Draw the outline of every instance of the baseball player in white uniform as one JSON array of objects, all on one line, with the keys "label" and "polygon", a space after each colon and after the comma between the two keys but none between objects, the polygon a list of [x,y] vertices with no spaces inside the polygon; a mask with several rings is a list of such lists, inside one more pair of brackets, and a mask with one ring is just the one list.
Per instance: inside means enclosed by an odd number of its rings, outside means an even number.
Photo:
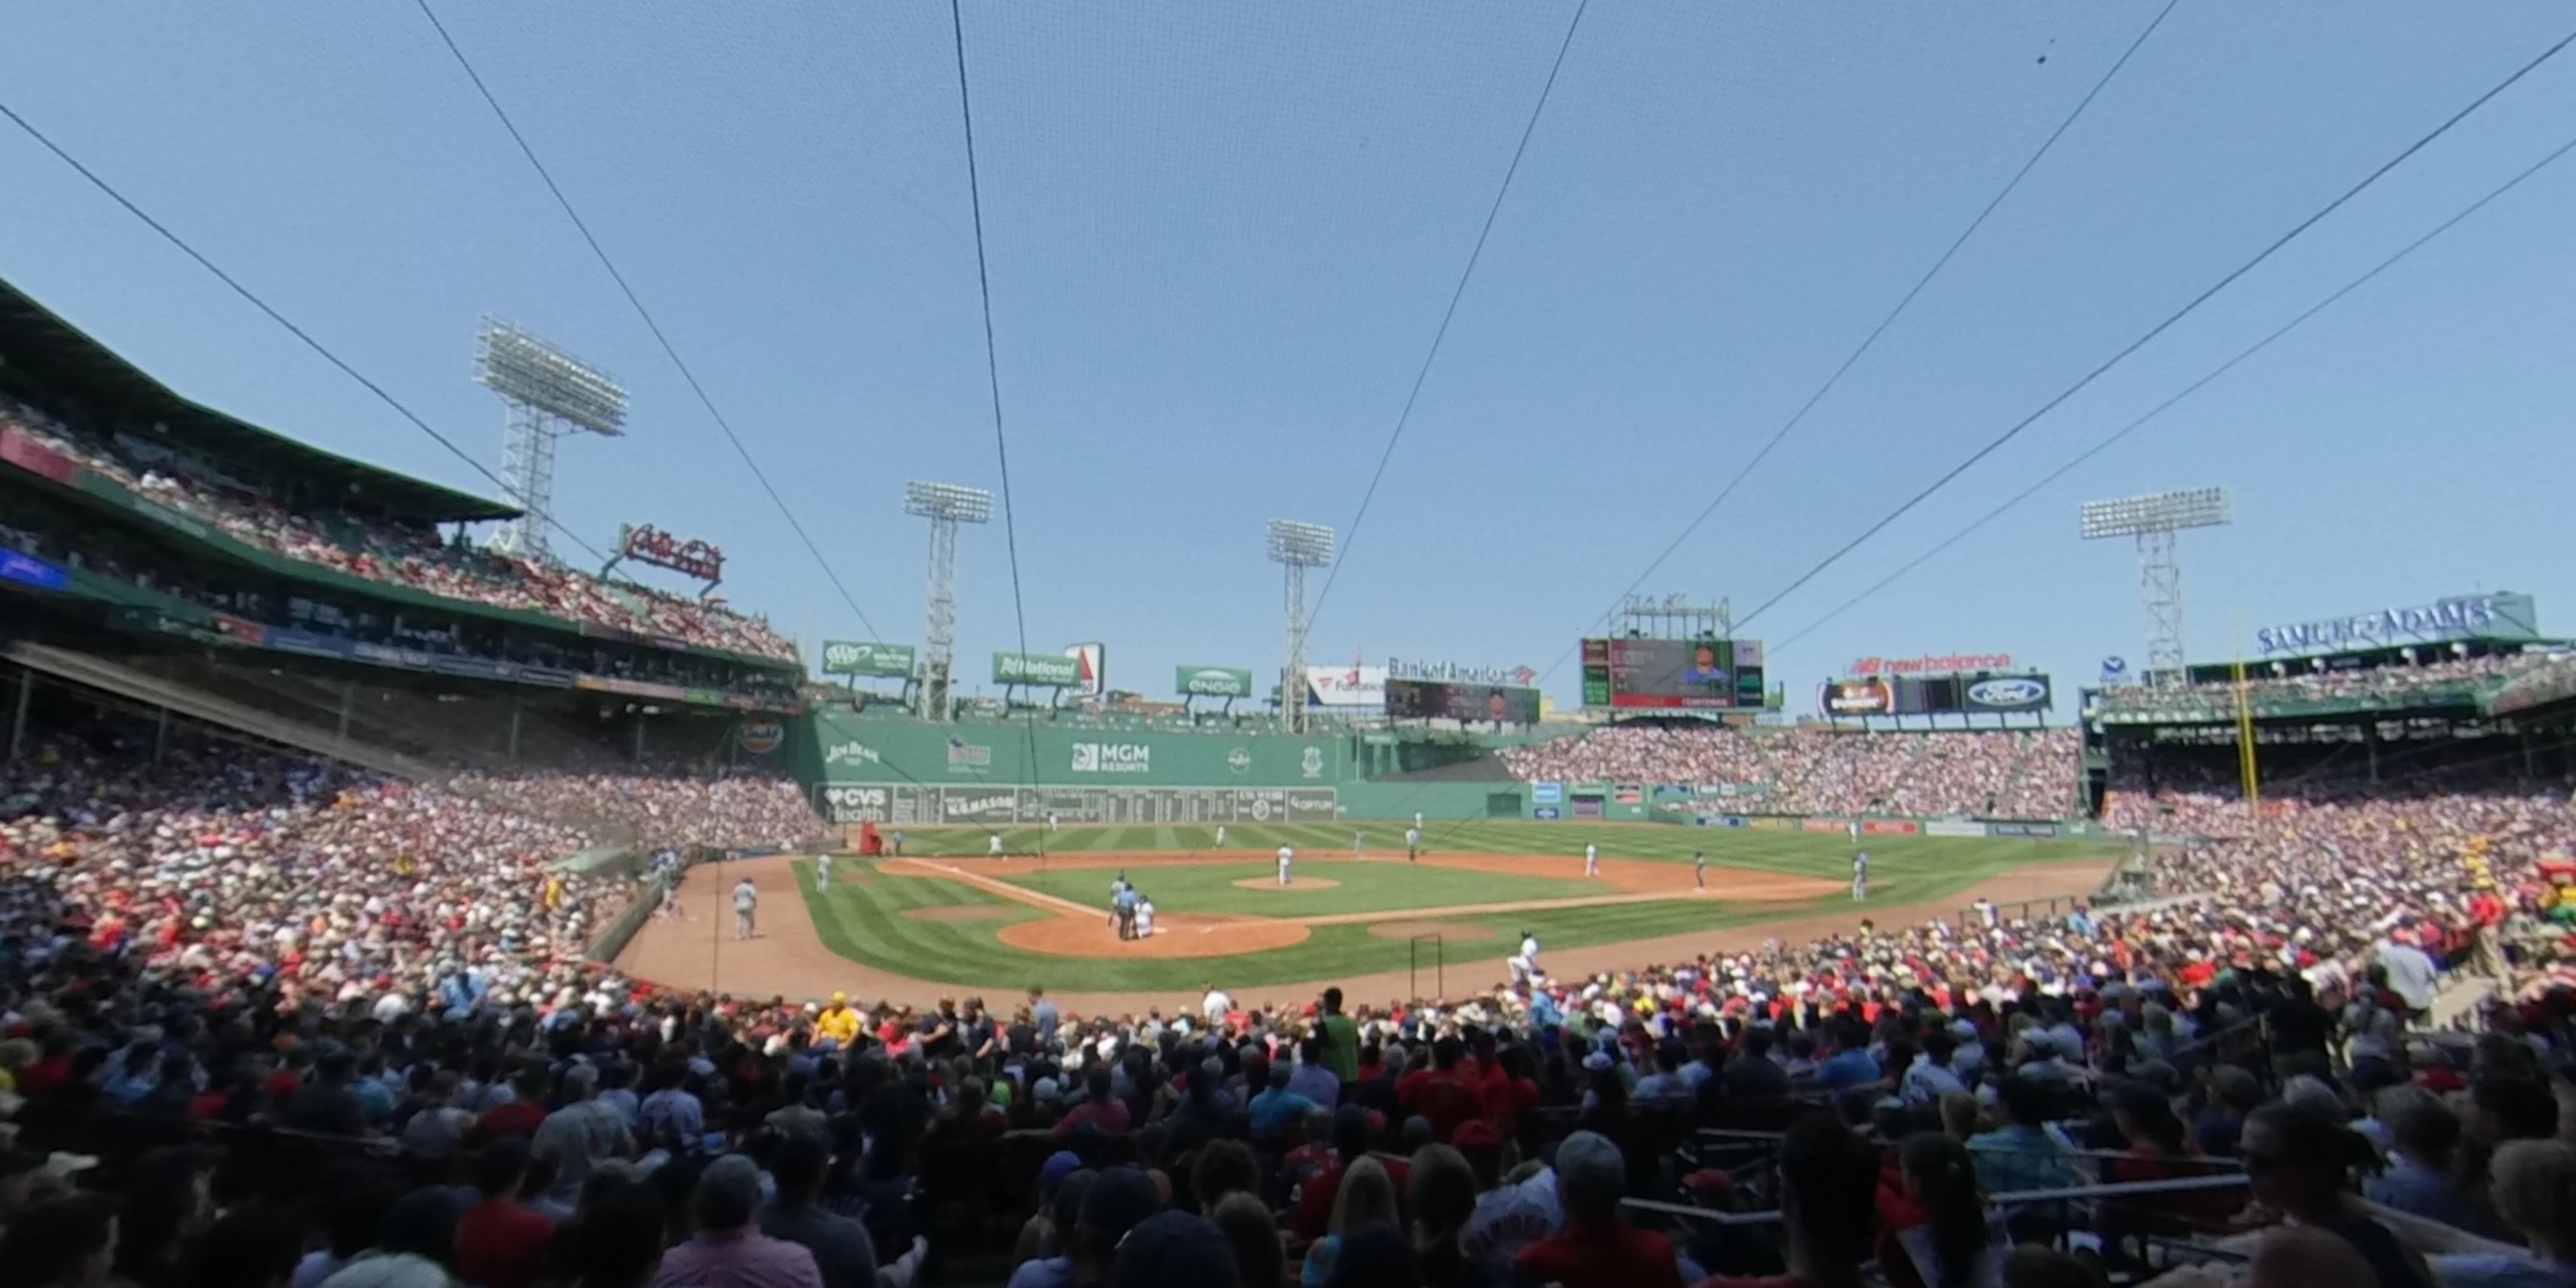
[{"label": "baseball player in white uniform", "polygon": [[1151,900],[1140,895],[1135,910],[1135,933],[1137,938],[1148,938],[1153,934],[1154,906]]},{"label": "baseball player in white uniform", "polygon": [[1507,959],[1506,965],[1511,982],[1516,986],[1532,984],[1538,976],[1537,960],[1540,946],[1533,933],[1524,929],[1518,953]]},{"label": "baseball player in white uniform", "polygon": [[1216,828],[1214,838],[1214,848],[1223,849],[1227,842],[1227,826],[1220,823]]},{"label": "baseball player in white uniform", "polygon": [[1420,846],[1421,834],[1419,827],[1407,829],[1405,836],[1409,862],[1417,861],[1420,853]]},{"label": "baseball player in white uniform", "polygon": [[756,905],[758,898],[756,887],[749,877],[744,877],[733,890],[733,900],[735,912],[735,937],[739,940],[746,940],[753,937]]},{"label": "baseball player in white uniform", "polygon": [[1295,854],[1292,846],[1284,844],[1277,850],[1277,873],[1278,885],[1284,887],[1292,884],[1292,871]]},{"label": "baseball player in white uniform", "polygon": [[815,866],[817,893],[827,893],[831,884],[832,857],[828,852],[817,856]]},{"label": "baseball player in white uniform", "polygon": [[1598,848],[1596,843],[1587,843],[1584,854],[1585,864],[1584,876],[1588,878],[1598,877]]},{"label": "baseball player in white uniform", "polygon": [[1365,858],[1365,830],[1355,830],[1354,839],[1354,859]]},{"label": "baseball player in white uniform", "polygon": [[988,841],[988,857],[1003,858],[1003,842],[1001,834],[997,831],[990,834]]}]

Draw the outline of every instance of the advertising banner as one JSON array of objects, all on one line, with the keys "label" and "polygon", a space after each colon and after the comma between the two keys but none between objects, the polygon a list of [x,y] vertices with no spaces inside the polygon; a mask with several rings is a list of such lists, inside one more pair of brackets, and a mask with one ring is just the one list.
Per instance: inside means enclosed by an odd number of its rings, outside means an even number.
[{"label": "advertising banner", "polygon": [[1894,659],[1872,656],[1855,659],[1848,670],[1851,675],[1862,677],[1887,675],[2006,670],[2014,666],[2010,654],[1983,654],[1930,655]]},{"label": "advertising banner", "polygon": [[1036,687],[1077,688],[1081,681],[1079,663],[1074,657],[1060,655],[995,652],[993,656],[992,681],[997,684],[1027,685]]},{"label": "advertising banner", "polygon": [[1385,708],[1389,716],[1399,719],[1452,719],[1463,723],[1486,721],[1515,724],[1536,724],[1541,697],[1535,688],[1459,683],[1390,677],[1385,684]]},{"label": "advertising banner", "polygon": [[785,740],[785,728],[781,721],[746,719],[737,724],[736,743],[741,750],[750,755],[765,756],[775,751]]},{"label": "advertising banner", "polygon": [[1967,683],[1963,692],[1963,711],[1979,713],[2016,713],[2045,712],[2052,704],[2050,678],[2042,673],[1992,677]]},{"label": "advertising banner", "polygon": [[1576,818],[1602,818],[1605,803],[1601,797],[1577,795],[1571,802],[1572,816]]},{"label": "advertising banner", "polygon": [[909,679],[913,676],[916,664],[915,646],[860,641],[826,640],[823,644],[821,673],[860,677]]},{"label": "advertising banner", "polygon": [[1545,804],[1562,803],[1564,792],[1563,784],[1554,782],[1533,782],[1531,786],[1531,797],[1534,803]]},{"label": "advertising banner", "polygon": [[1918,833],[1918,825],[1912,821],[1881,820],[1864,822],[1862,826],[1863,835],[1893,835],[1910,836]]},{"label": "advertising banner", "polygon": [[1327,822],[1339,817],[1338,793],[1332,788],[1213,789],[1173,788],[1018,787],[977,785],[877,784],[834,783],[817,786],[814,797],[818,811],[837,826],[866,821],[899,824],[945,823],[978,826],[1043,823],[1051,814],[1066,823],[1111,825],[1258,822]]},{"label": "advertising banner", "polygon": [[2527,640],[2539,638],[2531,596],[2509,591],[2448,596],[2426,605],[2382,609],[2340,617],[2259,628],[2255,637],[2257,649],[2264,656],[2302,655],[2471,638]]},{"label": "advertising banner", "polygon": [[311,656],[336,659],[347,659],[355,656],[351,641],[290,628],[270,627],[266,633],[267,646],[274,649]]},{"label": "advertising banner", "polygon": [[52,591],[62,591],[68,588],[70,579],[67,570],[7,547],[0,547],[0,579]]},{"label": "advertising banner", "polygon": [[1075,663],[1075,681],[1069,687],[1080,696],[1098,698],[1106,693],[1105,666],[1105,645],[1096,641],[1068,645],[1064,655]]},{"label": "advertising banner", "polygon": [[1846,819],[1810,818],[1802,821],[1801,830],[1808,833],[1829,834],[1846,833],[1849,825]]},{"label": "advertising banner", "polygon": [[1695,826],[1740,829],[1746,827],[1748,820],[1741,816],[1729,815],[1698,815],[1694,820]]},{"label": "advertising banner", "polygon": [[1887,680],[1875,678],[1828,681],[1820,687],[1819,712],[1830,717],[1895,715],[1897,711],[1893,686]]},{"label": "advertising banner", "polygon": [[1176,668],[1175,690],[1185,696],[1205,696],[1230,698],[1253,696],[1254,675],[1251,669],[1204,666],[1182,664]]},{"label": "advertising banner", "polygon": [[1995,837],[2032,838],[2044,839],[2057,837],[2060,833],[2060,826],[2054,823],[2036,822],[1996,822],[1988,824],[1988,834]]},{"label": "advertising banner", "polygon": [[1307,705],[1311,707],[1385,709],[1387,670],[1382,666],[1311,666],[1307,668]]},{"label": "advertising banner", "polygon": [[0,431],[0,460],[65,487],[76,486],[85,469],[79,463],[21,430],[11,428]]},{"label": "advertising banner", "polygon": [[1980,838],[1987,836],[1986,825],[1973,822],[1954,820],[1936,820],[1923,824],[1924,835],[1939,837]]},{"label": "advertising banner", "polygon": [[1796,820],[1782,817],[1751,817],[1746,820],[1746,826],[1749,830],[1766,831],[1790,831],[1796,829]]},{"label": "advertising banner", "polygon": [[1563,816],[1562,808],[1555,806],[1541,806],[1533,808],[1531,815],[1533,819],[1543,821],[1559,821]]}]

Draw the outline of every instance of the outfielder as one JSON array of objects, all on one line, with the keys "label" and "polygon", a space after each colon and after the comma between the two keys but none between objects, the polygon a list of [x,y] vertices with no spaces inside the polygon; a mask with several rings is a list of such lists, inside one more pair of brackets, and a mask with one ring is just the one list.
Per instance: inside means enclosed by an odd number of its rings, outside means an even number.
[{"label": "outfielder", "polygon": [[997,858],[1003,857],[1003,842],[1001,834],[997,831],[990,834],[988,841],[988,857]]},{"label": "outfielder", "polygon": [[817,894],[828,893],[831,882],[832,857],[828,852],[817,856],[815,865]]},{"label": "outfielder", "polygon": [[1418,860],[1420,853],[1420,845],[1421,833],[1418,827],[1408,828],[1405,835],[1409,863]]},{"label": "outfielder", "polygon": [[1361,859],[1365,857],[1365,830],[1356,830],[1354,836],[1354,859]]},{"label": "outfielder", "polygon": [[1293,846],[1282,844],[1277,851],[1277,871],[1278,885],[1284,887],[1291,884],[1294,853]]},{"label": "outfielder", "polygon": [[1598,876],[1598,848],[1596,843],[1587,843],[1584,854],[1585,864],[1584,877],[1589,878],[1594,878]]},{"label": "outfielder", "polygon": [[1227,826],[1221,823],[1216,827],[1214,839],[1214,848],[1221,849],[1225,847],[1227,842]]},{"label": "outfielder", "polygon": [[1865,851],[1857,852],[1853,861],[1852,876],[1852,897],[1854,901],[1865,901],[1867,894],[1869,857]]},{"label": "outfielder", "polygon": [[744,877],[733,890],[733,900],[735,912],[735,937],[739,940],[747,940],[754,935],[755,911],[758,896],[756,888],[750,877]]}]

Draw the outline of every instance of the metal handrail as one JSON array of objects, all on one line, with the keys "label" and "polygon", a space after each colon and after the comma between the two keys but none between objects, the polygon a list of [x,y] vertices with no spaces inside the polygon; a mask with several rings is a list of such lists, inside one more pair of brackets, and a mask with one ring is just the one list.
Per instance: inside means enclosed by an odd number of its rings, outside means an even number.
[{"label": "metal handrail", "polygon": [[[1998,1193],[1987,1197],[1994,1206],[2008,1208],[2047,1203],[2238,1188],[2247,1184],[2248,1179],[2242,1172],[2211,1176],[2135,1182],[2121,1182]],[[1744,1213],[1726,1212],[1657,1200],[1627,1197],[1621,1204],[1629,1209],[1729,1226],[1759,1226],[1779,1223],[1783,1214],[1777,1209]]]}]

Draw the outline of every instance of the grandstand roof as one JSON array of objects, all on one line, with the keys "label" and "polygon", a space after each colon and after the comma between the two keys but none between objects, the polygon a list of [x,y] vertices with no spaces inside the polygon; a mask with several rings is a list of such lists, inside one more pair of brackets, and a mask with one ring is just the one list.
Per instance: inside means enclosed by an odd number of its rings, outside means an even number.
[{"label": "grandstand roof", "polygon": [[213,458],[314,480],[345,503],[419,522],[500,520],[518,516],[518,509],[468,493],[387,470],[326,451],[187,399],[6,281],[0,279],[0,349],[48,385],[89,404],[96,411],[157,426],[177,446]]}]

